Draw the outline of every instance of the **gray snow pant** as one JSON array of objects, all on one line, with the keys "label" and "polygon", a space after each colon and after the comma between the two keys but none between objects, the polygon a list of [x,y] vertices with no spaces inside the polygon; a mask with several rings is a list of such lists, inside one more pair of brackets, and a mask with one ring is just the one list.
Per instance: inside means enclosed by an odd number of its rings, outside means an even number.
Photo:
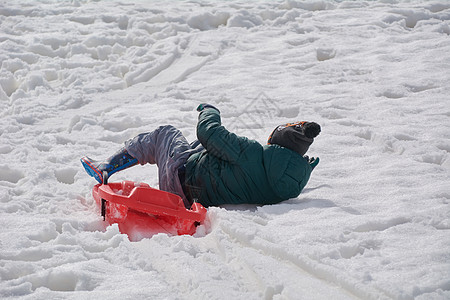
[{"label": "gray snow pant", "polygon": [[189,201],[186,197],[179,179],[178,172],[179,168],[184,166],[189,156],[204,149],[198,141],[196,141],[190,144],[178,129],[170,125],[162,126],[151,132],[139,134],[139,135],[125,142],[125,147],[129,154],[136,158],[142,166],[147,163],[158,165],[159,189],[165,191],[176,194],[182,197],[185,205],[189,207]]}]

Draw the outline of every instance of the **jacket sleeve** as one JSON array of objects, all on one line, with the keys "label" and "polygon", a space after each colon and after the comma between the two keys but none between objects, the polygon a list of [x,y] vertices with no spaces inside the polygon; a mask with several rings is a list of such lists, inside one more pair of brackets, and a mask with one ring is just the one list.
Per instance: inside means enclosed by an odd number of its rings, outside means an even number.
[{"label": "jacket sleeve", "polygon": [[219,158],[233,163],[237,161],[249,143],[247,138],[237,136],[236,134],[229,132],[226,128],[221,125],[220,113],[215,109],[211,108],[207,108],[200,112],[197,128],[197,137],[205,149],[211,154]]}]

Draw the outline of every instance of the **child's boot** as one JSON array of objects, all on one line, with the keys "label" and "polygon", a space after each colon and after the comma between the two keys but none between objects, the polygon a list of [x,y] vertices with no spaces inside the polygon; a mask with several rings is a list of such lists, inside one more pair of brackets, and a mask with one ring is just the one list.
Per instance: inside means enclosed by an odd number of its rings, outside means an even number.
[{"label": "child's boot", "polygon": [[109,158],[104,162],[97,161],[93,160],[86,156],[86,157],[81,158],[81,162],[85,169],[88,174],[96,179],[100,183],[105,183],[110,176],[116,172],[117,172],[135,165],[138,163],[138,160],[130,155],[125,148],[123,148]]}]

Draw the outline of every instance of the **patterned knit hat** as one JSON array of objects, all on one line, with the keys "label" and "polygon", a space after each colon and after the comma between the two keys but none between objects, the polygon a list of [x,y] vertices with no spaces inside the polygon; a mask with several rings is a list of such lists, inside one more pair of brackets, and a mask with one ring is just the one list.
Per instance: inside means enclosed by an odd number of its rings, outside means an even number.
[{"label": "patterned knit hat", "polygon": [[276,144],[283,147],[287,148],[298,153],[303,156],[308,151],[309,147],[313,142],[315,137],[322,131],[320,125],[314,122],[304,122],[300,122],[290,123],[286,124],[277,126],[270,136],[269,135],[268,144]]}]

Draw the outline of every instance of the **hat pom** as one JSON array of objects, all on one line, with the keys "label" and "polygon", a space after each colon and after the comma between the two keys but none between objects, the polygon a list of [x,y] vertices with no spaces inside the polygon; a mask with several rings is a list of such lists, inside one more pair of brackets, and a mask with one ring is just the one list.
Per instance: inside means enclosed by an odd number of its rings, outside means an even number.
[{"label": "hat pom", "polygon": [[321,131],[321,129],[320,125],[314,122],[309,122],[304,125],[304,135],[309,138],[315,138]]}]

